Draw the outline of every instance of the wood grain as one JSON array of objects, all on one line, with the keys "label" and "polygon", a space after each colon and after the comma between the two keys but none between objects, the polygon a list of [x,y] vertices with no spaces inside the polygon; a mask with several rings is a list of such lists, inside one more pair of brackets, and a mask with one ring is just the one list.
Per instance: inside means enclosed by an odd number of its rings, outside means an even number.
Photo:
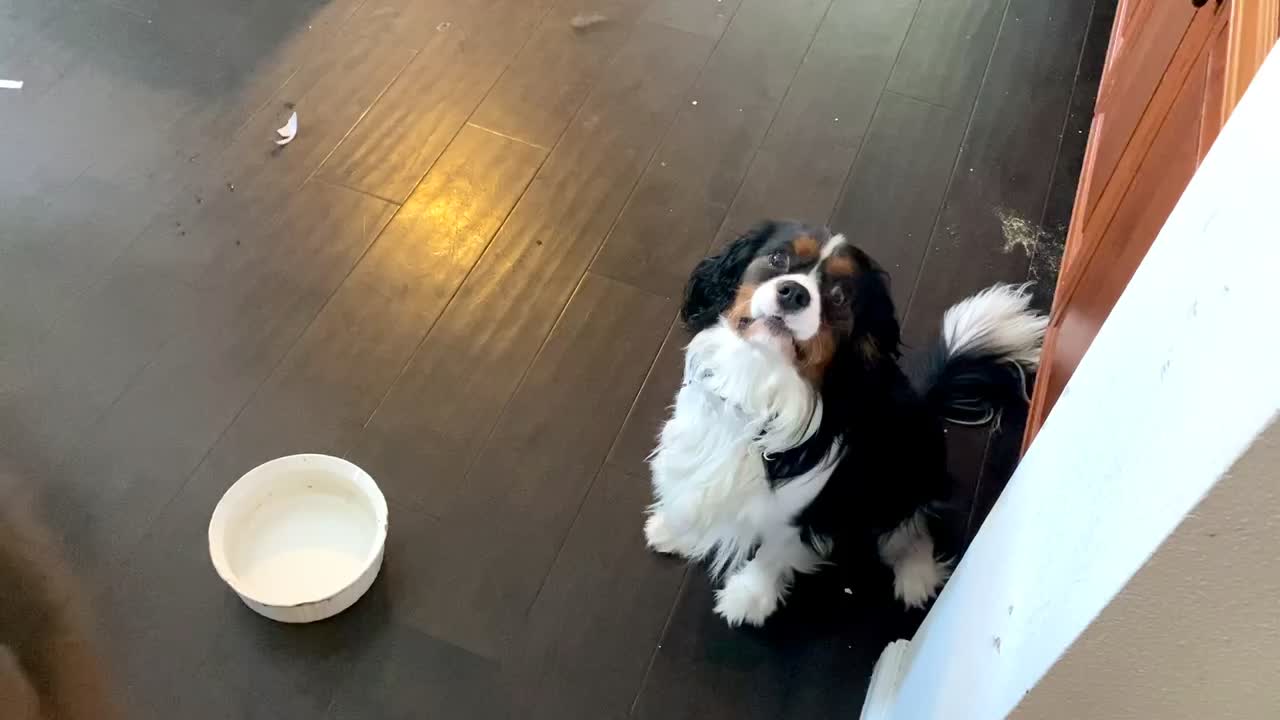
[{"label": "wood grain", "polygon": [[[348,452],[408,361],[489,244],[544,158],[542,150],[474,128],[465,128],[294,345],[228,431],[223,443],[236,447],[246,469],[260,459],[325,447]],[[417,496],[417,491],[404,489],[425,481],[419,470],[371,458],[365,464],[393,503]]]},{"label": "wood grain", "polygon": [[[607,464],[593,483],[555,561],[528,613],[524,627],[505,665],[515,691],[515,702],[527,718],[626,717],[648,670],[652,652],[660,639],[685,572],[683,563],[653,554],[645,545],[641,530],[644,509],[651,501],[647,475],[634,476]],[[599,679],[584,688],[581,679],[591,675]]]},{"label": "wood grain", "polygon": [[916,274],[923,261],[937,214],[942,205],[948,176],[954,166],[967,118],[962,114],[892,93],[884,93],[841,196],[829,224],[875,258],[890,275],[893,297],[901,317],[910,299]]},{"label": "wood grain", "polygon": [[1030,256],[1047,231],[1040,226],[1070,97],[1070,82],[1077,68],[1091,9],[1088,2],[1051,6],[1030,0],[1016,0],[1009,5],[1005,31],[996,44],[989,73],[984,84],[959,157],[910,302],[904,313],[904,337],[908,343],[923,344],[939,329],[943,310],[970,294],[999,281],[1020,281],[1027,277]]},{"label": "wood grain", "polygon": [[[544,17],[518,55],[477,109],[471,120],[477,125],[543,147],[554,145],[609,65],[609,61],[627,44],[636,21],[648,3],[644,0],[604,0],[590,3],[575,1],[558,4]],[[575,29],[569,22],[578,15],[601,15],[604,21],[584,29]]]},{"label": "wood grain", "polygon": [[[461,128],[520,49],[523,39],[545,11],[544,3],[522,1],[498,3],[482,12],[441,12],[440,17],[449,17],[417,36],[427,38],[415,58],[381,99],[326,160],[318,174],[320,178],[402,203]],[[383,16],[373,15],[367,22],[383,20]]]},{"label": "wood grain", "polygon": [[166,344],[131,381],[129,386],[85,436],[79,449],[62,465],[51,488],[66,530],[81,551],[77,564],[105,575],[133,548],[159,512],[174,496],[197,464],[301,334],[392,215],[392,205],[345,189],[312,184],[289,201],[280,224],[274,231],[257,238],[245,252],[253,257],[202,296],[191,327]]},{"label": "wood grain", "polygon": [[464,473],[552,328],[638,178],[688,85],[690,67],[698,67],[709,50],[709,41],[660,26],[650,26],[622,52],[606,84],[597,88],[565,137],[543,165],[522,198],[440,318],[364,432],[356,450],[358,456],[376,464],[390,457],[405,473],[433,467],[431,482],[423,484],[413,501],[435,513],[444,510],[459,487]]},{"label": "wood grain", "polygon": [[[457,500],[448,506],[437,506],[443,517],[421,543],[415,563],[424,569],[417,588],[405,600],[405,615],[414,626],[485,657],[500,657],[522,626],[544,580],[650,366],[655,349],[675,312],[670,302],[610,280],[589,274],[565,311],[464,479]],[[624,322],[605,309],[614,307],[629,308]]]},{"label": "wood grain", "polygon": [[592,269],[664,296],[673,297],[682,289],[690,269],[706,252],[770,125],[829,5],[827,0],[785,4],[744,1],[710,58],[668,136],[656,154]]},{"label": "wood grain", "polygon": [[889,82],[889,90],[923,101],[966,113],[970,111],[990,62],[992,48],[1005,20],[1005,12],[1010,0],[922,0]]}]

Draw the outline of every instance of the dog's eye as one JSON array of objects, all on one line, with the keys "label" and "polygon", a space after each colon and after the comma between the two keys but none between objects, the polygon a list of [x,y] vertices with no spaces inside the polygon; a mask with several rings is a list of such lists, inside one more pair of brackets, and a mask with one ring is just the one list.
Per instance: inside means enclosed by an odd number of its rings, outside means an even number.
[{"label": "dog's eye", "polygon": [[839,305],[845,304],[847,298],[845,293],[842,288],[838,286],[834,286],[829,292],[829,297],[832,303]]},{"label": "dog's eye", "polygon": [[788,269],[790,258],[786,252],[780,250],[773,253],[769,256],[770,266],[775,269],[784,271]]}]

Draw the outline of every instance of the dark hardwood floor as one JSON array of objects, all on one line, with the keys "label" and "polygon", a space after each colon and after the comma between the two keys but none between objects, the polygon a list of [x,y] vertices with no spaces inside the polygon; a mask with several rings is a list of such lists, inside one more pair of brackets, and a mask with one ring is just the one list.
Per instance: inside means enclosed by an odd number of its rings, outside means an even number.
[{"label": "dark hardwood floor", "polygon": [[[640,513],[650,498],[644,459],[679,380],[684,332],[675,322],[679,290],[695,261],[764,215],[832,223],[887,266],[910,344],[924,342],[949,304],[994,281],[1039,280],[1042,303],[1050,296],[1115,0],[146,0],[0,0],[0,77],[26,81],[22,91],[0,90],[0,460],[38,489],[44,511],[88,589],[111,668],[131,715],[141,718],[854,718],[882,645],[913,630],[922,614],[901,612],[875,569],[851,594],[822,576],[803,579],[792,604],[762,631],[730,629],[713,616],[707,579],[643,548]],[[385,574],[351,612],[314,626],[280,627],[249,613],[211,572],[204,533],[213,504],[238,475],[270,457],[306,451],[347,455],[375,475],[392,506]],[[949,430],[963,538],[971,537],[1013,468],[1021,419],[1006,417],[999,430]],[[281,150],[270,141],[294,108],[300,118],[298,139]],[[604,22],[575,30],[571,17],[599,13]]]}]

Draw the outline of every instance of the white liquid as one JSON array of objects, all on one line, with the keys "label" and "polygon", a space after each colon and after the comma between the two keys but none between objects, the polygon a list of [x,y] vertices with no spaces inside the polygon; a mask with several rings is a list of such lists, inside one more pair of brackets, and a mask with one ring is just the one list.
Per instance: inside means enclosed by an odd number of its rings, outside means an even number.
[{"label": "white liquid", "polygon": [[272,497],[245,518],[236,535],[239,539],[233,557],[233,569],[247,594],[269,604],[288,605],[321,600],[338,592],[356,579],[370,558],[376,534],[375,520],[369,509],[353,498],[337,494],[304,493]]}]

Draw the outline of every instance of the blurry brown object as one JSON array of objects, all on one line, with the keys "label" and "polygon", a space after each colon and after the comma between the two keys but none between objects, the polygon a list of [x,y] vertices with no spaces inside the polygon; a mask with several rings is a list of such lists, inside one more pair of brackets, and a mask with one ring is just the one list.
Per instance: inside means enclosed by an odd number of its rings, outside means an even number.
[{"label": "blurry brown object", "polygon": [[34,504],[26,500],[24,490],[0,470],[0,710],[6,720],[110,720],[119,716],[106,687],[103,670],[94,651],[83,595],[54,541],[35,519]]}]

